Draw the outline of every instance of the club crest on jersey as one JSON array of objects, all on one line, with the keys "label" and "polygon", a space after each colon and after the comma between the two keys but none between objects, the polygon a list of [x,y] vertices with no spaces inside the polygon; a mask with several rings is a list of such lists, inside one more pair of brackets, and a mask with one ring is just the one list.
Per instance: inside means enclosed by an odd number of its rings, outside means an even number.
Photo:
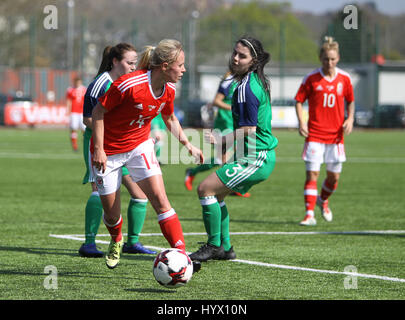
[{"label": "club crest on jersey", "polygon": [[165,105],[165,102],[163,102],[160,106],[158,110],[157,114],[159,114]]},{"label": "club crest on jersey", "polygon": [[149,105],[148,107],[149,111],[151,111],[155,109],[157,107],[153,105]]},{"label": "club crest on jersey", "polygon": [[342,95],[343,93],[343,85],[340,81],[337,85],[337,93],[338,95]]},{"label": "club crest on jersey", "polygon": [[328,91],[332,91],[334,88],[334,86],[332,85],[328,85],[326,86],[328,90]]}]

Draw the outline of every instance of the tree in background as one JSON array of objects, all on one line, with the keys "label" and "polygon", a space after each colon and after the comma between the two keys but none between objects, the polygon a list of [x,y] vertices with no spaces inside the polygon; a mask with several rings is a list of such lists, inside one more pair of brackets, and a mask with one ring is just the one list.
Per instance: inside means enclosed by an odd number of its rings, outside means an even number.
[{"label": "tree in background", "polygon": [[[101,0],[88,1],[75,0],[74,39],[73,69],[78,69],[85,58],[97,67],[102,49],[107,45],[124,41],[132,43],[139,49],[148,44],[154,44],[163,38],[175,38],[181,40],[185,46],[189,45],[186,33],[190,20],[194,19],[196,30],[195,50],[197,64],[225,65],[228,59],[229,51],[237,37],[247,33],[262,39],[265,48],[271,52],[273,61],[280,61],[280,52],[285,52],[285,61],[289,63],[317,63],[317,53],[318,41],[333,28],[338,41],[342,43],[342,61],[368,61],[375,49],[374,36],[377,23],[380,36],[378,44],[383,54],[390,59],[405,59],[405,42],[401,40],[405,30],[405,15],[391,16],[383,15],[376,10],[363,5],[358,10],[367,14],[360,17],[361,28],[357,33],[352,31],[348,34],[347,30],[342,30],[342,10],[319,15],[293,12],[289,3],[269,3],[264,0],[247,1],[215,0]],[[17,68],[31,66],[67,69],[67,0],[0,0],[0,65]],[[48,5],[55,5],[58,10],[58,30],[47,30],[43,28],[44,7]],[[280,50],[281,40],[281,21],[284,24],[285,51]],[[85,70],[92,73],[90,65],[85,64]],[[192,15],[198,11],[198,18]]]},{"label": "tree in background", "polygon": [[375,5],[369,3],[362,5],[356,5],[357,11],[357,29],[345,28],[344,22],[348,15],[342,10],[337,11],[332,17],[320,41],[322,43],[324,35],[328,35],[333,36],[340,45],[341,49],[341,63],[364,63],[371,62],[373,58],[376,54],[384,54],[388,59],[397,60],[403,59],[405,46],[400,36],[400,29],[404,30],[404,15],[391,17],[382,14],[377,11]]},{"label": "tree in background", "polygon": [[294,15],[289,4],[267,3],[263,3],[256,1],[248,3],[239,3],[229,7],[225,6],[220,8],[213,13],[201,19],[199,25],[197,45],[198,58],[198,62],[202,64],[222,64],[227,63],[228,56],[235,40],[245,34],[251,35],[261,40],[265,49],[272,53],[272,61],[280,61],[280,47],[281,43],[280,30],[283,21],[285,36],[285,61],[290,62],[297,62],[316,63],[317,44],[311,39],[310,32]]}]

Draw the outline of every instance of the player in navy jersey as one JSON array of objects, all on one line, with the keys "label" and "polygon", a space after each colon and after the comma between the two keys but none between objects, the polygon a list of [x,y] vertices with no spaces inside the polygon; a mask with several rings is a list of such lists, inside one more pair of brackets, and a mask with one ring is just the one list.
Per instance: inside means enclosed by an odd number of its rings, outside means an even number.
[{"label": "player in navy jersey", "polygon": [[[98,100],[109,89],[112,82],[120,76],[134,71],[136,67],[137,55],[135,48],[129,44],[121,43],[113,47],[106,47],[103,53],[103,58],[97,75],[88,87],[85,96],[83,111],[83,121],[86,126],[84,137],[84,147],[83,151],[86,165],[86,173],[83,179],[83,184],[91,182],[92,192],[87,202],[85,210],[85,243],[79,248],[79,255],[86,257],[102,257],[103,253],[96,248],[95,239],[101,220],[103,210],[100,198],[91,168],[89,145],[92,134],[92,111]],[[132,180],[126,167],[122,168],[122,180],[124,184],[131,196],[127,211],[128,221],[128,239],[123,248],[123,252],[130,253],[138,253],[155,254],[156,252],[145,248],[139,241],[139,235],[143,226],[146,214],[147,198],[137,185]]]}]

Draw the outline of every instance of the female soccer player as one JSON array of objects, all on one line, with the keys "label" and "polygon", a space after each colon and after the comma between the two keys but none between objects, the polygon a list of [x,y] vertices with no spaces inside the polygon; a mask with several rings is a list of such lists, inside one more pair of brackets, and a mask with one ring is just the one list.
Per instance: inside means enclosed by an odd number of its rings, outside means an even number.
[{"label": "female soccer player", "polygon": [[222,143],[222,146],[233,146],[236,139],[236,160],[226,164],[203,180],[197,190],[202,208],[203,220],[208,237],[208,241],[197,251],[191,254],[190,259],[198,261],[206,261],[212,259],[234,259],[236,255],[231,245],[229,233],[229,217],[224,198],[233,191],[244,194],[254,185],[266,180],[274,169],[275,163],[275,150],[279,140],[272,135],[271,128],[272,114],[270,100],[270,89],[268,81],[264,73],[264,66],[270,61],[270,54],[264,50],[260,41],[250,37],[243,37],[237,41],[230,59],[229,66],[237,85],[232,100],[232,111],[235,131],[227,135],[220,137],[221,141],[216,141],[215,136],[211,134],[206,137],[211,143]]},{"label": "female soccer player", "polygon": [[[304,189],[304,197],[306,209],[306,214],[300,225],[307,226],[316,225],[314,214],[315,205],[319,205],[323,218],[328,222],[332,221],[332,213],[328,204],[328,198],[336,189],[342,168],[342,164],[346,159],[344,147],[344,134],[350,134],[353,127],[355,103],[352,83],[349,74],[338,68],[339,56],[339,45],[331,37],[327,37],[321,48],[319,57],[321,62],[321,67],[307,75],[304,79],[296,95],[296,112],[299,123],[299,134],[306,137],[302,156],[306,166],[306,179]],[[318,196],[317,185],[321,164],[326,162],[326,178],[323,183],[320,196]],[[309,116],[308,123],[304,122],[302,105],[308,98]],[[345,119],[345,99],[347,103],[347,119]]]},{"label": "female soccer player", "polygon": [[181,79],[185,69],[185,57],[181,43],[175,40],[166,39],[159,42],[158,47],[147,47],[142,55],[137,71],[121,77],[114,81],[107,93],[101,97],[93,112],[92,162],[96,177],[96,182],[104,210],[104,222],[111,236],[111,240],[106,259],[106,263],[109,268],[115,268],[119,262],[123,240],[121,231],[122,221],[120,210],[120,199],[121,169],[124,164],[128,169],[132,178],[146,195],[156,212],[161,231],[171,247],[185,250],[185,243],[181,225],[177,215],[167,197],[159,164],[156,158],[153,141],[150,137],[150,130],[151,120],[160,113],[168,129],[186,148],[198,161],[204,162],[202,151],[191,144],[184,133],[180,124],[174,113],[175,83]]},{"label": "female soccer player", "polygon": [[[83,184],[91,182],[92,192],[87,202],[85,210],[85,243],[79,248],[79,254],[84,257],[102,257],[103,253],[96,248],[95,239],[100,223],[103,210],[97,187],[91,169],[91,164],[89,160],[89,147],[92,134],[92,111],[97,103],[97,99],[103,95],[109,88],[112,82],[121,76],[134,71],[136,67],[137,57],[136,49],[132,45],[125,43],[120,43],[112,47],[109,46],[104,49],[102,61],[97,75],[88,87],[85,95],[83,111],[83,121],[86,126],[84,137],[84,141],[83,152],[87,170],[83,180]],[[143,247],[139,240],[139,235],[143,226],[146,214],[147,199],[146,196],[132,180],[127,169],[123,166],[122,171],[122,179],[123,183],[129,192],[131,196],[127,211],[128,223],[128,241],[124,245],[123,252],[130,253],[138,253],[155,254],[156,252]]]},{"label": "female soccer player", "polygon": [[[231,106],[233,93],[236,87],[236,83],[233,79],[233,75],[229,72],[227,72],[220,83],[212,105],[218,107],[218,111],[214,123],[214,129],[220,130],[223,135],[225,135],[233,131],[233,122]],[[207,163],[201,164],[193,168],[186,168],[185,185],[186,189],[190,191],[192,190],[192,185],[196,175],[202,172],[207,171],[217,166],[226,162],[228,154],[224,153],[211,158]],[[243,195],[238,192],[234,192],[231,194],[243,197],[250,197],[249,192]]]},{"label": "female soccer player", "polygon": [[85,127],[83,124],[83,106],[84,96],[86,91],[86,87],[82,85],[82,80],[80,77],[76,77],[73,81],[73,87],[69,87],[66,92],[67,104],[67,115],[69,116],[70,138],[71,143],[73,151],[78,151],[78,143],[77,139],[79,129],[82,133],[85,129]]}]

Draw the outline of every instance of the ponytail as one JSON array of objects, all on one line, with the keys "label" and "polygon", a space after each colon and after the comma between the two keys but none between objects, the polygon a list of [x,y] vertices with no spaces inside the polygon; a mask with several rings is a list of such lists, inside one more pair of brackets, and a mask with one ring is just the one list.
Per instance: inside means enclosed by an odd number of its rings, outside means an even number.
[{"label": "ponytail", "polygon": [[145,69],[149,70],[150,68],[150,62],[152,58],[153,53],[155,49],[155,47],[151,46],[145,46],[139,62],[138,61],[138,65],[137,69],[140,70]]},{"label": "ponytail", "polygon": [[158,67],[164,63],[170,64],[176,61],[181,51],[183,51],[182,45],[179,41],[170,39],[165,39],[160,41],[156,47],[150,46],[146,46],[141,56],[140,61],[138,65],[138,70],[143,69],[149,70]]},{"label": "ponytail", "polygon": [[333,37],[327,36],[325,36],[324,41],[324,42],[321,47],[319,56],[321,57],[325,52],[331,50],[335,50],[339,55],[339,46],[338,42],[335,41]]},{"label": "ponytail", "polygon": [[101,74],[107,71],[110,71],[112,67],[112,63],[110,60],[110,52],[112,48],[112,46],[106,46],[103,52],[102,60],[96,76],[97,77]]},{"label": "ponytail", "polygon": [[114,46],[108,46],[104,48],[102,61],[101,63],[96,77],[103,73],[107,71],[111,71],[113,67],[113,60],[114,58],[120,61],[123,59],[124,52],[131,51],[137,52],[136,51],[135,47],[127,43],[120,43]]}]

